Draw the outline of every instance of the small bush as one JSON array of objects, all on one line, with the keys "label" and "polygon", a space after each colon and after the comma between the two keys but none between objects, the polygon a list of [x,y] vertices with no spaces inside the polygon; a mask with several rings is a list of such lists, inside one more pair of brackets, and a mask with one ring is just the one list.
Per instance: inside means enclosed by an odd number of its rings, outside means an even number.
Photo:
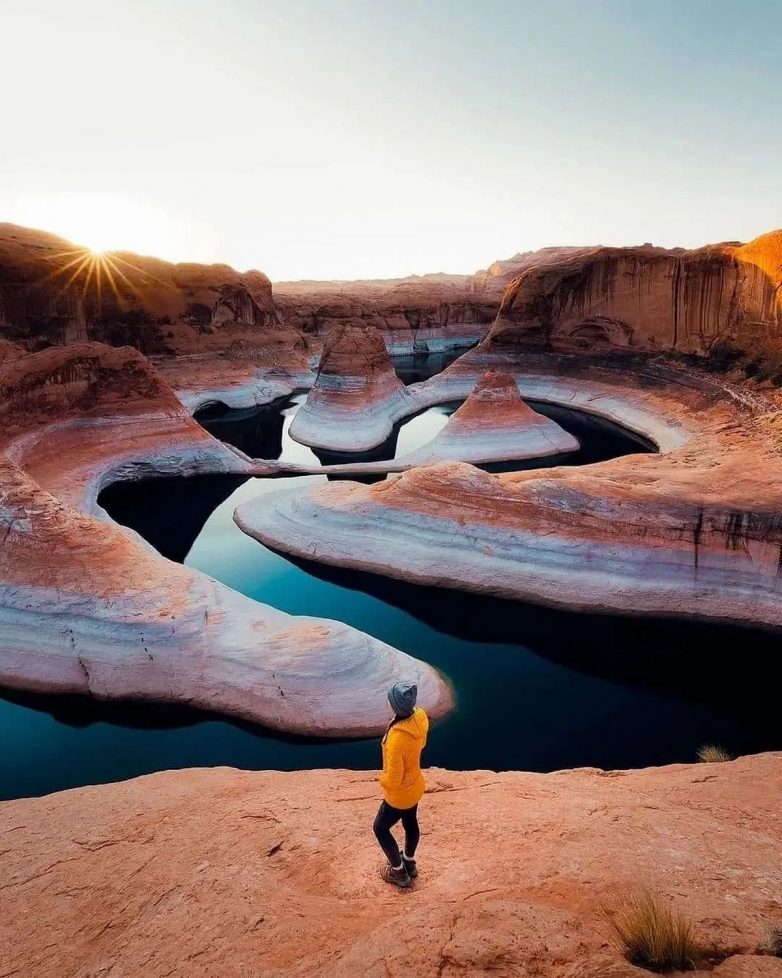
[{"label": "small bush", "polygon": [[659,972],[671,970],[695,970],[706,957],[706,952],[697,941],[691,923],[679,913],[665,906],[653,894],[647,893],[639,897],[627,900],[609,919],[617,942],[624,956],[631,964]]},{"label": "small bush", "polygon": [[760,949],[763,953],[777,957],[782,958],[782,926],[774,926],[769,931],[765,942]]},{"label": "small bush", "polygon": [[720,747],[716,745],[704,745],[698,751],[697,756],[699,761],[703,763],[716,763],[729,761],[733,759],[730,754]]}]

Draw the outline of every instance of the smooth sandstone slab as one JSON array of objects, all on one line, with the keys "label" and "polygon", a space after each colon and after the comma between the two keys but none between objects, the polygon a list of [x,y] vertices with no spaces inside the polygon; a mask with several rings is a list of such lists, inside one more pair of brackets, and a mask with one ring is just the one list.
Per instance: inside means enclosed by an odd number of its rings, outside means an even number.
[{"label": "smooth sandstone slab", "polygon": [[466,400],[453,414],[446,425],[431,442],[394,461],[406,464],[429,464],[440,461],[457,460],[476,463],[546,457],[576,451],[579,446],[577,439],[563,429],[555,422],[534,411],[521,398],[518,387],[512,375],[498,371],[488,371],[480,379]]},{"label": "smooth sandstone slab", "polygon": [[[307,734],[354,736],[381,732],[387,721],[387,687],[401,678],[418,681],[424,700],[436,717],[452,706],[450,688],[434,669],[342,623],[321,619],[290,616],[239,594],[199,573],[164,559],[136,535],[113,524],[97,504],[98,491],[109,481],[172,473],[203,472],[250,473],[248,461],[204,432],[191,418],[138,353],[89,344],[71,351],[54,350],[15,362],[13,374],[1,375],[22,395],[4,404],[7,438],[0,465],[0,684],[19,689],[84,693],[101,699],[130,698],[182,703],[239,717],[279,730]],[[36,422],[28,432],[20,423],[31,419]]]},{"label": "smooth sandstone slab", "polygon": [[[779,571],[782,548],[782,462],[777,449],[781,414],[768,412],[770,401],[733,398],[704,382],[682,389],[669,380],[637,392],[601,378],[592,392],[602,405],[633,405],[638,419],[656,417],[647,427],[669,438],[670,450],[660,455],[631,456],[583,468],[544,469],[495,477],[463,464],[444,464],[416,469],[371,486],[340,483],[265,496],[263,507],[248,502],[234,516],[244,531],[276,549],[317,560],[436,585],[467,589],[587,611],[687,616],[782,626],[782,580]],[[584,374],[572,382],[583,395],[591,383]],[[678,414],[685,416],[689,429],[672,423]]]}]

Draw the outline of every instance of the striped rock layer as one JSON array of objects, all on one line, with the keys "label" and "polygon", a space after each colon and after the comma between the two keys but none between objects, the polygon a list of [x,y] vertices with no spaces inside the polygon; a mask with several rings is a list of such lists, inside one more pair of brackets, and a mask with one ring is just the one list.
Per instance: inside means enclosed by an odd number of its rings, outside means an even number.
[{"label": "striped rock layer", "polygon": [[[263,507],[246,504],[237,510],[236,520],[245,531],[285,553],[316,555],[318,560],[433,584],[468,589],[588,611],[687,616],[782,626],[782,458],[778,450],[782,419],[774,398],[722,384],[719,379],[674,365],[648,372],[642,384],[612,366],[579,362],[568,373],[562,357],[556,363],[558,373],[524,372],[532,366],[527,357],[514,371],[523,394],[582,407],[613,419],[630,418],[633,428],[660,444],[661,454],[633,455],[582,468],[551,468],[494,476],[459,462],[420,467],[370,486],[342,482],[266,496]],[[432,383],[433,389],[453,392],[471,381],[470,366],[484,369],[493,354],[477,351]]]},{"label": "striped rock layer", "polygon": [[372,448],[389,438],[394,422],[415,408],[406,389],[397,376],[382,337],[374,327],[339,326],[330,333],[324,348],[314,385],[305,404],[295,417],[290,429],[291,436],[301,443],[314,447],[340,452],[360,451]]},{"label": "striped rock layer", "polygon": [[157,475],[214,472],[250,474],[248,459],[209,436],[189,415],[144,358],[134,350],[83,344],[18,358],[0,370],[0,420],[3,425],[0,478],[0,684],[18,689],[180,703],[240,717],[279,730],[305,734],[354,736],[378,733],[387,723],[386,689],[400,677],[418,682],[424,703],[438,716],[451,706],[451,694],[443,679],[432,668],[340,622],[289,615],[245,597],[202,574],[164,559],[133,533],[114,525],[96,503],[101,488],[112,481]]}]

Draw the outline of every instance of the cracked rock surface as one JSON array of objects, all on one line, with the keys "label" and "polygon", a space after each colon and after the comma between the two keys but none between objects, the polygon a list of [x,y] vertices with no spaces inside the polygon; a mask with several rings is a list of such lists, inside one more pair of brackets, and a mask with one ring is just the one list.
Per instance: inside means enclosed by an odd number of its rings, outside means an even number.
[{"label": "cracked rock surface", "polygon": [[394,891],[378,877],[381,857],[370,828],[380,798],[375,773],[342,771],[242,772],[226,769],[165,772],[114,785],[84,788],[0,805],[0,882],[5,910],[0,921],[0,975],[32,977],[116,975],[152,978],[245,978],[251,976],[539,976],[543,978],[638,978],[649,974],[626,963],[613,945],[603,908],[614,908],[622,895],[644,886],[691,918],[699,939],[714,952],[717,978],[779,978],[782,960],[754,953],[782,912],[781,820],[782,754],[765,754],[720,764],[688,765],[624,772],[580,769],[548,775],[430,770],[420,813],[423,836],[418,856],[420,876],[410,892]]}]

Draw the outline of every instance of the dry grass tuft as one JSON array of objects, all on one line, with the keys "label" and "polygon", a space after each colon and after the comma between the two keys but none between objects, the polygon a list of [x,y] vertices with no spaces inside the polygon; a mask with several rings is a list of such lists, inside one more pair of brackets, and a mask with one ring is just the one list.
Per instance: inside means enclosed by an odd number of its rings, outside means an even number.
[{"label": "dry grass tuft", "polygon": [[760,950],[764,953],[777,957],[782,958],[782,926],[773,926],[769,931],[765,943],[761,946]]},{"label": "dry grass tuft", "polygon": [[674,970],[694,970],[704,961],[707,953],[697,940],[691,923],[681,914],[666,906],[651,893],[645,893],[637,897],[627,899],[609,918],[617,942],[624,956],[631,964],[659,972]]},{"label": "dry grass tuft", "polygon": [[705,763],[716,763],[730,761],[733,759],[731,755],[721,747],[714,745],[704,745],[698,751],[697,756],[699,761]]}]

